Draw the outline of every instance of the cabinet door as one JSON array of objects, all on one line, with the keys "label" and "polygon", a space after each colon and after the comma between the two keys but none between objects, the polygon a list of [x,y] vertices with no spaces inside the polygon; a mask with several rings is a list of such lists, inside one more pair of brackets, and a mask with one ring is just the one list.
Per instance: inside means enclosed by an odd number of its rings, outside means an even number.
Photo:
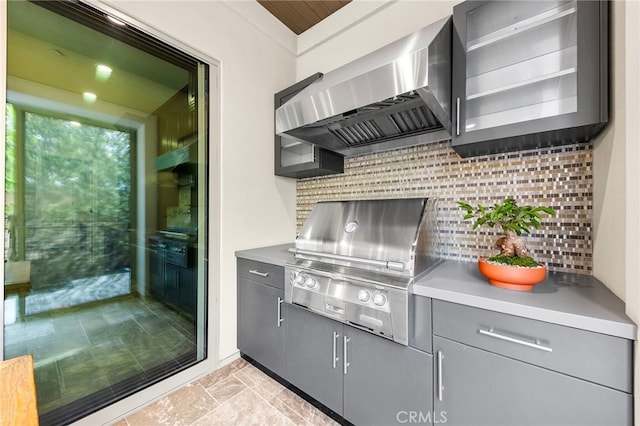
[{"label": "cabinet door", "polygon": [[175,265],[165,262],[164,269],[165,269],[164,282],[164,299],[166,302],[175,306],[179,306],[180,288],[180,270],[181,268]]},{"label": "cabinet door", "polygon": [[179,272],[179,295],[180,307],[193,316],[195,316],[196,298],[196,293],[197,279],[194,268],[181,268]]},{"label": "cabinet door", "polygon": [[567,143],[587,142],[601,129],[608,119],[607,74],[607,2],[550,0],[552,1],[466,1],[454,7],[453,68],[453,148],[463,155],[501,152]]},{"label": "cabinet door", "polygon": [[414,349],[345,325],[344,329],[347,337],[346,360],[348,364],[344,378],[344,418],[357,425],[380,425],[405,424],[414,419],[421,419],[420,423],[430,423],[432,419],[432,356]]},{"label": "cabinet door", "polygon": [[238,328],[238,346],[241,351],[281,377],[285,375],[285,362],[284,341],[285,337],[284,322],[279,320],[280,309],[284,294],[283,290],[243,278],[238,278],[238,310],[237,314]]},{"label": "cabinet door", "polygon": [[287,354],[286,371],[286,379],[291,383],[338,414],[342,415],[343,399],[342,340],[342,324],[315,314],[290,304],[285,304],[284,316],[287,324],[286,329],[286,350]]},{"label": "cabinet door", "polygon": [[434,405],[435,415],[445,416],[447,425],[569,425],[630,425],[632,417],[632,397],[628,394],[529,364],[442,338],[434,335]]},{"label": "cabinet door", "polygon": [[149,289],[151,294],[161,299],[164,299],[164,282],[163,278],[164,274],[164,261],[162,251],[157,244],[150,244],[149,265]]}]

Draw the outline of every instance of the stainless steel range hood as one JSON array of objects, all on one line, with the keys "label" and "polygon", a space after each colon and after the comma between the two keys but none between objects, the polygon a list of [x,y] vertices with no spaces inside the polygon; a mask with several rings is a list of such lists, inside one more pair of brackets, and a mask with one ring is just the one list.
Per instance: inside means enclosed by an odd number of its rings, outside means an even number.
[{"label": "stainless steel range hood", "polygon": [[157,171],[171,171],[180,174],[193,174],[196,161],[197,161],[197,143],[191,143],[161,155],[155,159],[155,167]]},{"label": "stainless steel range hood", "polygon": [[347,156],[351,156],[450,139],[451,123],[451,48],[452,24],[450,16],[397,41],[326,74],[276,110],[276,131],[278,135],[309,142]]}]

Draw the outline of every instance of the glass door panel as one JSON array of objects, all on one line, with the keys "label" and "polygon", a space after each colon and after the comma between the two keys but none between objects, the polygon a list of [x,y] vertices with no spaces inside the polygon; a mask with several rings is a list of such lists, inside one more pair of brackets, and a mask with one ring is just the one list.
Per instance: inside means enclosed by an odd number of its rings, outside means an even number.
[{"label": "glass door panel", "polygon": [[289,139],[282,137],[280,147],[280,167],[288,167],[316,162],[316,159],[314,153],[314,147],[312,144],[300,141]]},{"label": "glass door panel", "polygon": [[13,1],[8,3],[7,89],[5,203],[5,306],[3,354],[5,359],[33,354],[40,421],[44,424],[67,424],[190,366],[207,357],[206,331],[207,291],[207,213],[208,65],[126,24],[109,22],[104,13],[78,2],[39,2]]},{"label": "glass door panel", "polygon": [[568,113],[577,112],[577,10],[575,2],[524,2],[491,2],[474,9],[467,14],[466,63],[466,100],[467,110],[464,123],[465,132],[469,132]]}]

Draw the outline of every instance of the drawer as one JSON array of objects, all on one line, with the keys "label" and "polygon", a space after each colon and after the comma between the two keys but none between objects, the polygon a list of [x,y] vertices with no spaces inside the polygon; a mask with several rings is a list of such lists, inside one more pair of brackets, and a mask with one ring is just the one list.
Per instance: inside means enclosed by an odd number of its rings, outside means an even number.
[{"label": "drawer", "polygon": [[632,341],[625,339],[559,325],[438,300],[432,302],[433,318],[433,334],[472,346],[556,371],[626,392],[632,393]]},{"label": "drawer", "polygon": [[277,288],[284,289],[284,268],[281,266],[250,260],[238,258],[237,263],[237,271],[238,277],[248,279],[268,285]]}]

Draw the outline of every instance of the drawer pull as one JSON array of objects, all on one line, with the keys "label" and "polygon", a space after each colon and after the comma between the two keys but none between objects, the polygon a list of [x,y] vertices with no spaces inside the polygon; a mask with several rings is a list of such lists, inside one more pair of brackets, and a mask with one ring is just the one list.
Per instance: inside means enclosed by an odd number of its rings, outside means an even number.
[{"label": "drawer pull", "polygon": [[250,273],[256,275],[263,277],[268,277],[269,275],[269,273],[267,272],[261,272],[257,270],[249,270]]},{"label": "drawer pull", "polygon": [[534,343],[519,339],[518,339],[494,332],[492,328],[488,330],[480,329],[478,330],[480,334],[506,341],[522,345],[541,350],[549,352],[552,352],[552,348],[539,344],[538,342]]}]

